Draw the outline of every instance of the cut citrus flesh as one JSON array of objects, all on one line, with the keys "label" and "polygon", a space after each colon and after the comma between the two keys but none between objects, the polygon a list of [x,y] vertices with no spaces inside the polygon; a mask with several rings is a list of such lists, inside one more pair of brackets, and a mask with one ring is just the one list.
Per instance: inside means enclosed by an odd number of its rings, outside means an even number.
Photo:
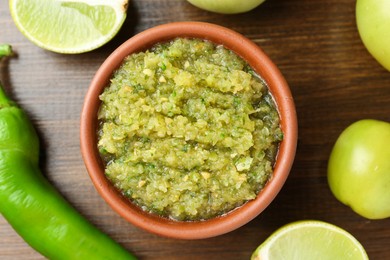
[{"label": "cut citrus flesh", "polygon": [[126,16],[128,0],[23,0],[9,0],[11,14],[15,23],[21,32],[30,40],[37,45],[48,50],[60,53],[80,53],[90,51],[103,45],[113,38],[122,26]]},{"label": "cut citrus flesh", "polygon": [[282,227],[276,231],[256,249],[252,256],[252,260],[283,260],[287,259],[292,260],[311,260],[315,259],[328,260],[340,259],[347,260],[368,260],[368,257],[363,247],[356,238],[343,229],[334,225],[325,222],[313,220],[305,220],[291,223]]}]

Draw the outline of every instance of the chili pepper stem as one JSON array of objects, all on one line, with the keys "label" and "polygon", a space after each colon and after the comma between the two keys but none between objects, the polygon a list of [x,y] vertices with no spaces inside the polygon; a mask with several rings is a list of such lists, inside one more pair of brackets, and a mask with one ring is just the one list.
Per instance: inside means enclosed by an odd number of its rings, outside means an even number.
[{"label": "chili pepper stem", "polygon": [[0,110],[3,107],[9,106],[10,105],[10,101],[5,92],[1,83],[0,81]]},{"label": "chili pepper stem", "polygon": [[[9,98],[7,96],[4,90],[2,83],[0,81],[0,108],[7,106],[9,106],[11,102]],[[0,44],[0,58],[11,56],[13,54],[12,47],[8,44]]]},{"label": "chili pepper stem", "polygon": [[12,50],[11,46],[8,44],[0,44],[0,58],[4,57],[9,56],[13,53]]}]

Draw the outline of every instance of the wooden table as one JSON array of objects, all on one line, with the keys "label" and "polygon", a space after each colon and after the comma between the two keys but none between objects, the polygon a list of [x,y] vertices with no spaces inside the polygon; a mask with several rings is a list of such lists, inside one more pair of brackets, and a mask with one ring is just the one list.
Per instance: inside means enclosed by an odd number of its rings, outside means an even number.
[{"label": "wooden table", "polygon": [[[0,1],[0,42],[7,42],[13,45],[18,56],[1,65],[1,78],[11,96],[27,111],[39,132],[42,146],[41,168],[46,176],[73,205],[93,223],[142,259],[248,259],[255,248],[280,226],[296,220],[313,219],[326,221],[337,225],[352,233],[365,247],[371,259],[390,259],[390,219],[372,221],[361,217],[335,199],[328,186],[326,176],[327,161],[332,147],[340,132],[351,123],[359,119],[370,118],[390,121],[390,73],[380,66],[367,51],[360,40],[355,23],[355,0],[268,0],[254,11],[237,15],[222,15],[203,11],[182,0],[133,0],[129,7],[128,17],[123,28],[115,39],[100,49],[82,55],[63,55],[49,52],[35,46],[20,33],[13,23],[6,1]],[[264,50],[279,67],[289,84],[295,100],[299,122],[299,137],[296,159],[286,184],[272,204],[258,217],[246,225],[231,233],[214,238],[194,241],[185,241],[163,238],[143,231],[126,222],[110,208],[96,192],[85,169],[79,150],[79,119],[84,96],[95,71],[107,56],[124,41],[136,33],[159,24],[186,20],[211,22],[228,27],[250,38]],[[40,255],[28,246],[0,216],[0,259],[43,259]]]}]

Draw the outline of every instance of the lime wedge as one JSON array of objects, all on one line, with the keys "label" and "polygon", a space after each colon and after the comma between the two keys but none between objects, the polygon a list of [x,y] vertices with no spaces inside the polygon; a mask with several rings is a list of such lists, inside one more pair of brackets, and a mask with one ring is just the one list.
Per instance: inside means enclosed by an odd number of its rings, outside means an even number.
[{"label": "lime wedge", "polygon": [[328,260],[340,259],[347,260],[368,260],[368,256],[359,241],[346,231],[334,225],[325,222],[312,220],[306,220],[291,223],[282,227],[276,231],[256,249],[251,258],[253,260],[283,260],[287,259],[292,260],[311,260],[315,259]]},{"label": "lime wedge", "polygon": [[80,53],[90,51],[103,45],[113,38],[122,26],[126,16],[128,0],[28,0],[9,0],[11,14],[15,23],[19,29],[27,38],[40,47],[54,52],[63,53]]}]

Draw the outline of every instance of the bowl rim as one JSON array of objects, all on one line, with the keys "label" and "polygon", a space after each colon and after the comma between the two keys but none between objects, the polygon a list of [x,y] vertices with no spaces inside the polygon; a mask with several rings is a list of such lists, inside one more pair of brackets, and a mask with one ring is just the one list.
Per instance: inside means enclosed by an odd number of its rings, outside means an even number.
[{"label": "bowl rim", "polygon": [[[86,93],[80,119],[80,146],[83,159],[88,173],[97,191],[112,208],[116,212],[129,222],[138,227],[155,234],[167,237],[181,239],[200,239],[212,237],[224,234],[234,230],[244,225],[256,217],[269,205],[279,192],[287,179],[293,163],[296,151],[298,127],[295,107],[292,95],[286,81],[280,71],[259,46],[241,34],[225,27],[210,23],[186,21],[169,23],[150,28],[137,34],[126,41],[115,50],[101,65],[94,76]],[[280,122],[284,137],[280,145],[274,169],[273,175],[254,200],[248,202],[232,211],[221,216],[206,220],[185,222],[167,219],[142,211],[119,193],[109,182],[104,174],[96,143],[97,112],[100,105],[98,97],[106,86],[114,71],[120,66],[124,58],[132,53],[145,50],[159,42],[171,40],[178,37],[198,38],[208,40],[217,44],[221,44],[243,58],[266,82],[271,93],[276,103],[280,118]]]}]

